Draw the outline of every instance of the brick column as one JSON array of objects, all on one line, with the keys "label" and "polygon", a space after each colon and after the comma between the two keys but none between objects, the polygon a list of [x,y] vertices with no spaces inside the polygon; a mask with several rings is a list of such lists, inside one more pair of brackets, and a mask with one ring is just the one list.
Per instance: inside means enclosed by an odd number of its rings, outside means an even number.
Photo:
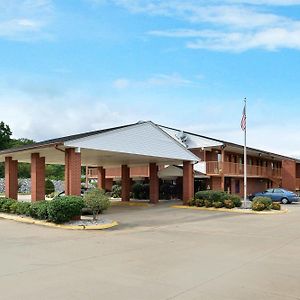
[{"label": "brick column", "polygon": [[194,177],[193,164],[189,161],[184,161],[183,164],[183,203],[186,204],[187,204],[188,201],[194,197]]},{"label": "brick column", "polygon": [[282,187],[292,191],[295,191],[296,187],[296,162],[293,160],[289,160],[287,159],[282,161]]},{"label": "brick column", "polygon": [[65,194],[68,195],[75,195],[80,196],[81,194],[81,155],[80,153],[76,153],[75,148],[69,148],[65,150]]},{"label": "brick column", "polygon": [[98,189],[103,189],[104,191],[106,187],[105,184],[106,176],[106,172],[104,168],[102,167],[98,167],[97,170],[97,185]]},{"label": "brick column", "polygon": [[154,203],[155,204],[159,202],[159,187],[158,168],[156,164],[156,163],[150,163],[149,166],[149,170],[150,188],[150,203]]},{"label": "brick column", "polygon": [[18,188],[18,161],[16,160],[12,160],[12,157],[5,157],[5,197],[17,200]]},{"label": "brick column", "polygon": [[130,170],[128,166],[126,165],[122,165],[121,170],[121,176],[122,192],[121,197],[122,195],[122,201],[130,201]]},{"label": "brick column", "polygon": [[225,172],[225,152],[223,148],[221,151],[221,168],[220,172],[221,178],[221,190],[224,191],[225,189],[225,178],[224,174]]},{"label": "brick column", "polygon": [[34,153],[32,154],[31,155],[31,201],[45,200],[45,157],[40,157],[39,153]]}]

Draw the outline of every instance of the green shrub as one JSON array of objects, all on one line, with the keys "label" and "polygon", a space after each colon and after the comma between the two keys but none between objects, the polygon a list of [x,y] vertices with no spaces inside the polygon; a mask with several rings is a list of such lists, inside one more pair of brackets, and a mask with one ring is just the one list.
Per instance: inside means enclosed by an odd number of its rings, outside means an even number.
[{"label": "green shrub", "polygon": [[82,208],[84,207],[84,202],[81,196],[65,196],[63,197],[59,197],[49,202],[47,211],[48,213],[48,218],[49,220],[54,222],[55,223],[62,223],[70,221],[70,220],[76,216],[81,215]]},{"label": "green shrub", "polygon": [[18,203],[17,201],[13,201],[9,206],[7,213],[8,212],[14,214],[16,214],[17,208],[18,207]]},{"label": "green shrub", "polygon": [[1,198],[0,207],[0,211],[6,213],[10,213],[10,206],[18,201],[8,198],[3,198],[2,200]]},{"label": "green shrub", "polygon": [[191,198],[188,202],[188,205],[191,206],[196,206],[196,200],[194,197],[192,200]]},{"label": "green shrub", "polygon": [[222,202],[222,203],[228,198],[228,194],[226,192],[220,191],[211,191],[210,200],[213,202]]},{"label": "green shrub", "polygon": [[178,186],[175,185],[171,183],[163,182],[165,183],[160,184],[159,189],[159,199],[169,200],[170,199],[175,197],[178,191]]},{"label": "green shrub", "polygon": [[234,207],[241,207],[242,203],[242,201],[240,197],[240,196],[232,194],[228,195],[227,199],[232,201],[234,205]]},{"label": "green shrub", "polygon": [[222,208],[223,206],[223,202],[219,201],[215,201],[217,202],[213,202],[213,207],[218,208]]},{"label": "green shrub", "polygon": [[210,208],[208,207],[212,207],[212,201],[208,200],[204,200],[204,203],[205,207]]},{"label": "green shrub", "polygon": [[281,206],[280,203],[273,202],[271,206],[271,209],[276,210],[281,210]]},{"label": "green shrub", "polygon": [[48,218],[48,206],[50,202],[46,201],[39,201],[32,203],[30,207],[30,215],[33,219],[34,218],[42,220],[47,220]]},{"label": "green shrub", "polygon": [[222,191],[200,191],[195,194],[195,199],[198,199],[209,200],[212,202],[222,202],[222,203],[228,198],[228,194],[226,192]]},{"label": "green shrub", "polygon": [[50,195],[50,194],[54,193],[55,189],[55,187],[53,183],[50,179],[46,179],[45,184],[45,193],[46,195]]},{"label": "green shrub", "polygon": [[195,193],[195,199],[199,199],[208,200],[210,199],[211,191],[199,191]]},{"label": "green shrub", "polygon": [[231,200],[225,200],[224,203],[224,207],[230,209],[234,208],[235,206],[234,202]]},{"label": "green shrub", "polygon": [[[263,206],[261,205],[265,206],[264,207],[262,210],[266,210],[271,209],[272,204],[272,200],[268,197],[254,197],[252,205],[252,210],[254,205],[254,207],[262,208],[261,207]],[[260,205],[255,205],[258,203],[263,204]]]},{"label": "green shrub", "polygon": [[149,199],[149,184],[134,183],[132,187],[132,193],[134,198],[137,199]]},{"label": "green shrub", "polygon": [[106,194],[104,190],[94,189],[84,195],[84,200],[85,206],[91,210],[93,214],[93,219],[96,220],[98,214],[109,208],[110,204],[110,199],[108,195]]},{"label": "green shrub", "polygon": [[205,200],[201,199],[196,199],[195,202],[195,206],[200,207],[206,206],[205,205]]},{"label": "green shrub", "polygon": [[114,198],[119,198],[121,197],[122,187],[118,184],[116,184],[112,186],[112,191],[111,196]]},{"label": "green shrub", "polygon": [[15,213],[20,214],[18,215],[23,215],[30,216],[30,213],[31,203],[27,202],[18,202],[17,205]]},{"label": "green shrub", "polygon": [[258,202],[252,203],[252,210],[257,211],[261,211],[265,210],[265,206],[262,202],[256,201]]}]

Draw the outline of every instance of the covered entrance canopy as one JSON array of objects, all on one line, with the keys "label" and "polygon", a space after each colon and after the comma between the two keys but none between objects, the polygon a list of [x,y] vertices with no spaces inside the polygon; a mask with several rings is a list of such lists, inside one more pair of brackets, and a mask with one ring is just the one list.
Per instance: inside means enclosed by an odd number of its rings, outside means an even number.
[{"label": "covered entrance canopy", "polygon": [[45,196],[45,164],[60,164],[65,165],[65,186],[66,194],[79,195],[81,186],[81,166],[86,165],[98,168],[98,184],[101,189],[105,180],[105,168],[118,166],[122,166],[122,200],[129,201],[130,183],[129,167],[149,164],[150,174],[150,201],[158,202],[158,182],[157,165],[164,165],[183,164],[183,180],[184,200],[186,201],[193,197],[193,165],[199,159],[183,145],[151,121],[147,121],[113,128],[59,138],[17,148],[0,151],[0,161],[5,161],[6,197],[17,198],[17,162],[31,163],[32,191],[32,200],[42,200]]}]

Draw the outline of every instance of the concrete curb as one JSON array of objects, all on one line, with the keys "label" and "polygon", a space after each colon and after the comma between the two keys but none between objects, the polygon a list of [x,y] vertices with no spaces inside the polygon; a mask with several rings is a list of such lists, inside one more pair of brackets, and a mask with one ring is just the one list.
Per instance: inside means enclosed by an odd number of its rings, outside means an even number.
[{"label": "concrete curb", "polygon": [[236,213],[241,214],[250,214],[269,215],[284,214],[288,212],[288,209],[279,210],[263,211],[257,211],[238,209],[240,210],[235,209],[217,208],[196,207],[192,206],[176,205],[174,205],[170,208],[183,209],[200,210],[205,211],[224,212]]},{"label": "concrete curb", "polygon": [[149,207],[152,205],[148,203],[139,202],[129,201],[124,202],[126,201],[114,201],[116,202],[111,202],[111,205],[114,206],[130,206],[145,207]]},{"label": "concrete curb", "polygon": [[111,223],[95,225],[91,225],[87,226],[83,225],[71,225],[57,224],[40,220],[36,220],[31,218],[18,216],[9,214],[1,213],[0,214],[0,218],[14,221],[23,223],[39,225],[48,227],[65,229],[74,230],[99,230],[108,229],[118,225],[117,221],[112,221]]}]

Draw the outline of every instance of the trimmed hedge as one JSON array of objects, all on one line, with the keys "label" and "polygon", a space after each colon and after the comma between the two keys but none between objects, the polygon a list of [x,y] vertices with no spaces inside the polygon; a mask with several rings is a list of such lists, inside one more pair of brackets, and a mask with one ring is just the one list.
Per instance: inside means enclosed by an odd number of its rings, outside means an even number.
[{"label": "trimmed hedge", "polygon": [[69,221],[76,216],[81,215],[82,208],[84,207],[84,202],[82,197],[74,196],[67,196],[63,197],[58,197],[54,200],[50,201],[40,201],[31,203],[27,202],[19,202],[15,200],[7,198],[0,198],[0,212],[16,214],[31,216],[32,218],[44,220],[51,221],[55,223],[63,223]]},{"label": "trimmed hedge", "polygon": [[47,208],[48,216],[48,220],[53,222],[56,223],[62,223],[70,221],[73,217],[80,215],[81,215],[81,212],[84,207],[84,202],[81,196],[65,196],[63,197],[58,197],[54,200],[50,201]]},{"label": "trimmed hedge", "polygon": [[252,202],[252,210],[259,211],[268,210],[272,209],[273,205],[271,198],[267,197],[254,197],[253,201]]},{"label": "trimmed hedge", "polygon": [[271,206],[271,209],[276,210],[281,210],[281,206],[280,203],[274,202],[273,202]]},{"label": "trimmed hedge", "polygon": [[37,219],[43,220],[47,220],[48,218],[48,206],[50,202],[46,201],[39,201],[32,204],[30,208],[30,216]]},{"label": "trimmed hedge", "polygon": [[240,207],[242,204],[241,198],[237,195],[231,194],[229,194],[223,191],[200,191],[195,194],[195,198],[190,201],[189,204],[191,206],[204,206],[209,207],[213,206],[217,208],[225,207],[228,208]]}]

